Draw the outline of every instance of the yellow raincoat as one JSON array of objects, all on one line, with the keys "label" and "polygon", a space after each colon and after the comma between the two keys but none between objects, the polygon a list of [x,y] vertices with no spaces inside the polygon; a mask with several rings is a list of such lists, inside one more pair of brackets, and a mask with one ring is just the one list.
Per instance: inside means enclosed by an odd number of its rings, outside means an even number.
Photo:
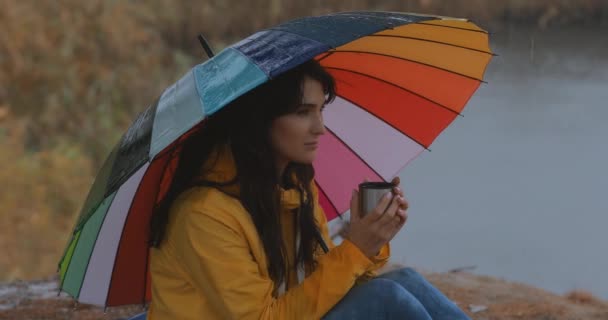
[{"label": "yellow raincoat", "polygon": [[[195,187],[183,192],[172,205],[165,238],[159,249],[151,249],[150,266],[152,278],[152,299],[147,319],[319,319],[335,305],[358,280],[373,277],[373,271],[386,263],[390,254],[389,245],[384,246],[378,255],[370,260],[353,244],[347,240],[335,247],[329,236],[326,217],[318,202],[318,191],[313,188],[315,206],[314,213],[324,239],[330,249],[327,255],[320,249],[317,256],[318,266],[314,271],[306,270],[306,278],[299,285],[295,270],[289,273],[287,291],[277,297],[274,284],[268,274],[266,257],[262,242],[250,216],[237,199],[215,188]],[[296,189],[281,190],[282,228],[290,264],[294,270],[296,240],[295,240],[292,210],[300,205],[300,194]],[[221,151],[219,160],[205,178],[214,181],[227,181],[235,177],[234,161],[228,148],[224,147]],[[233,186],[231,191],[238,191],[238,186]]]}]

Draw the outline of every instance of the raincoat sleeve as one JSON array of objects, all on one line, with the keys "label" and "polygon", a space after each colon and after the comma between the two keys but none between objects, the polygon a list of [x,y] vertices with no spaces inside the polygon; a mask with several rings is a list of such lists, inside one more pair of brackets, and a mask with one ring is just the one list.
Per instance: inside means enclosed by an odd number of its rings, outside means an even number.
[{"label": "raincoat sleeve", "polygon": [[273,296],[274,282],[268,277],[263,275],[260,265],[252,253],[252,248],[238,220],[240,216],[227,212],[234,209],[227,206],[213,212],[200,210],[194,206],[188,206],[187,212],[179,212],[186,215],[183,220],[183,230],[176,242],[176,251],[194,286],[213,306],[222,319],[319,319],[333,307],[350,289],[359,277],[375,266],[357,247],[347,240],[331,249],[328,253],[318,257],[318,267],[298,285],[289,289],[285,294],[277,298]]},{"label": "raincoat sleeve", "polygon": [[[388,261],[390,257],[390,244],[388,243],[383,246],[377,255],[371,258],[373,265],[363,274],[357,279],[357,283],[373,278],[377,275],[376,271],[385,265]],[[323,209],[319,204],[318,197],[318,191],[316,185],[312,184],[313,195],[315,200],[315,216],[318,222],[323,238],[331,251],[335,246],[329,234],[329,231],[327,219]]]}]

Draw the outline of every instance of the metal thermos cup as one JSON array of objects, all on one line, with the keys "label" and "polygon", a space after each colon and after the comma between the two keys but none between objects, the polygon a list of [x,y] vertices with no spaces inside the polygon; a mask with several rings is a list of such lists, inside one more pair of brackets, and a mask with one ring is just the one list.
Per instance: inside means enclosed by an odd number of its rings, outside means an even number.
[{"label": "metal thermos cup", "polygon": [[386,195],[388,192],[392,193],[394,186],[392,183],[386,182],[366,182],[359,184],[359,200],[361,217],[365,216],[373,210],[378,204],[382,197]]}]

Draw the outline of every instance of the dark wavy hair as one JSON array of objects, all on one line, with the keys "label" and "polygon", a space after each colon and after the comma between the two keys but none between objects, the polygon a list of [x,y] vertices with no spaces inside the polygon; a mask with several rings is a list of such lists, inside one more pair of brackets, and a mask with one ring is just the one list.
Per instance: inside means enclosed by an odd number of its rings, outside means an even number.
[{"label": "dark wavy hair", "polygon": [[[313,199],[310,186],[314,177],[314,170],[312,164],[289,163],[281,177],[277,176],[275,155],[270,138],[270,129],[274,119],[296,111],[302,100],[303,79],[307,76],[321,83],[326,95],[326,103],[335,99],[335,83],[333,78],[316,60],[310,60],[280,75],[242,96],[208,118],[198,131],[194,132],[184,143],[174,177],[165,197],[155,208],[150,224],[150,245],[158,248],[163,240],[171,205],[180,193],[194,186],[214,187],[219,189],[232,184],[239,184],[240,193],[230,195],[238,198],[243,206],[251,216],[263,244],[268,261],[268,272],[276,287],[287,278],[288,267],[286,251],[281,230],[280,199],[279,185],[287,189],[296,188],[300,191],[302,203],[298,211],[296,224],[300,234],[300,245],[296,259],[296,265],[302,263],[314,269],[317,264],[314,258],[314,252],[323,245],[313,213]],[[191,179],[199,172],[215,149],[222,146],[229,146],[234,158],[237,174],[232,181],[221,183]],[[289,179],[295,174],[297,183]]]}]

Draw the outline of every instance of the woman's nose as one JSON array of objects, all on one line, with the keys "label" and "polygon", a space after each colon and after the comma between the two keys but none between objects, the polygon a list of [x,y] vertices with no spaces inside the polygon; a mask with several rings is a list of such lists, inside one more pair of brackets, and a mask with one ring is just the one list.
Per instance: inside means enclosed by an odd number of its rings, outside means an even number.
[{"label": "woman's nose", "polygon": [[316,118],[313,124],[313,128],[312,129],[313,133],[317,135],[321,135],[325,133],[326,129],[324,123],[322,114],[319,114]]}]

